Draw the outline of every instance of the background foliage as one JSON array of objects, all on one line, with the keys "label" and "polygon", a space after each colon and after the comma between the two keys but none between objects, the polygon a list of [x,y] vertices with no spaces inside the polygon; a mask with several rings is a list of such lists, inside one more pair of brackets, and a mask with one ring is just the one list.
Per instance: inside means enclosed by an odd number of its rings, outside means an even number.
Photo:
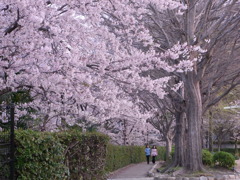
[{"label": "background foliage", "polygon": [[[145,150],[144,152],[145,148],[144,146],[118,146],[110,144],[108,144],[107,149],[106,169],[106,171],[111,172],[118,169],[133,163],[137,163],[146,161]],[[163,147],[158,147],[158,155],[156,159],[159,160],[164,160],[166,156],[165,152],[166,152],[165,148]]]}]

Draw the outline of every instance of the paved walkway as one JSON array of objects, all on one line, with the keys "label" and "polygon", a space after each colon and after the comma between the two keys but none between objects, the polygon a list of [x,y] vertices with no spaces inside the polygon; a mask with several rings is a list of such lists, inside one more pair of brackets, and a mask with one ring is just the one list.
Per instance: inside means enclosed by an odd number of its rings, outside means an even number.
[{"label": "paved walkway", "polygon": [[154,178],[152,177],[146,177],[142,178],[122,178],[110,179],[106,179],[109,180],[154,180]]},{"label": "paved walkway", "polygon": [[[153,164],[147,164],[145,161],[144,163],[134,164],[127,166],[116,171],[110,176],[108,180],[154,180],[154,178],[152,177],[147,177],[147,174],[153,166]],[[235,170],[240,173],[240,160],[236,160]]]},{"label": "paved walkway", "polygon": [[240,159],[235,161],[236,162],[235,169],[239,174],[240,172]]},{"label": "paved walkway", "polygon": [[108,180],[142,180],[153,180],[154,178],[147,177],[147,174],[153,166],[155,164],[149,163],[151,164],[147,164],[146,162],[142,162],[144,163],[134,164],[130,165],[114,172],[113,175],[110,176]]}]

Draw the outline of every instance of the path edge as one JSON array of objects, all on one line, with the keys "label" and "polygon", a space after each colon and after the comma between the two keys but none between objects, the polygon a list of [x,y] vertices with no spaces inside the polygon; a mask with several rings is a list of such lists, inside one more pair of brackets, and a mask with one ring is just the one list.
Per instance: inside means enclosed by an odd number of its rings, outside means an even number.
[{"label": "path edge", "polygon": [[153,166],[152,167],[147,173],[147,176],[150,177],[155,177],[155,170],[161,162],[162,161],[159,161]]}]

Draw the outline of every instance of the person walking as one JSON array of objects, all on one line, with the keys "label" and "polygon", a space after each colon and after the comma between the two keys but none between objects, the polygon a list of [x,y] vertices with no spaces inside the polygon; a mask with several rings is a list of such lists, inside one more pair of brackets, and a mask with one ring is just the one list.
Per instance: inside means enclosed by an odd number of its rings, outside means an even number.
[{"label": "person walking", "polygon": [[149,164],[150,154],[151,156],[151,150],[148,144],[147,146],[146,144],[145,153],[147,161],[147,164]]},{"label": "person walking", "polygon": [[158,154],[158,152],[156,146],[154,145],[151,150],[152,162],[154,165],[155,163],[156,157]]}]

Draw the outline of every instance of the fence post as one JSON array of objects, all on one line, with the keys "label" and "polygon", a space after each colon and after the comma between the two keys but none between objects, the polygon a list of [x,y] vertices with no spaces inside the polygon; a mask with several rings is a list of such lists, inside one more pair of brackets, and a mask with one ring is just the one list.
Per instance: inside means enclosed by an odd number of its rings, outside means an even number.
[{"label": "fence post", "polygon": [[10,106],[10,115],[9,119],[10,123],[10,176],[10,180],[14,180],[15,170],[14,163],[15,165],[15,157],[14,155],[15,151],[14,136],[14,124],[15,126],[14,119],[14,112],[15,114],[14,109],[15,111],[14,106],[13,102]]}]

